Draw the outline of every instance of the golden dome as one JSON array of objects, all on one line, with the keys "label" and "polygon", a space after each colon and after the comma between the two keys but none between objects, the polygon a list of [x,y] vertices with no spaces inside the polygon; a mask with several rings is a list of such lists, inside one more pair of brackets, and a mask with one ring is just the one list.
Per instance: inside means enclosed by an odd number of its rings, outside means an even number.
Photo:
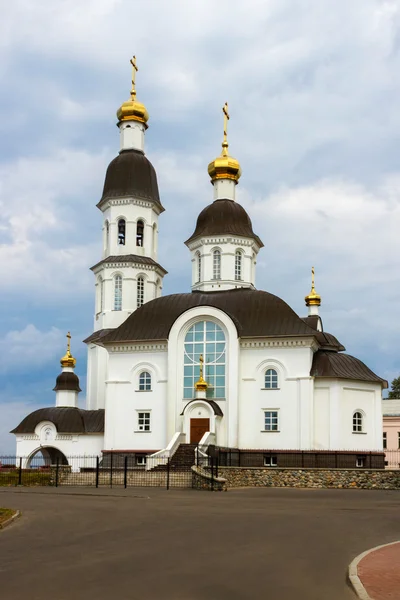
[{"label": "golden dome", "polygon": [[132,71],[132,86],[130,94],[131,98],[122,104],[117,111],[118,122],[134,120],[144,123],[147,129],[147,122],[149,118],[149,114],[143,103],[136,101],[135,76],[138,69],[136,65],[136,58],[135,56],[131,59]]},{"label": "golden dome", "polygon": [[69,331],[66,337],[67,337],[68,341],[66,354],[61,358],[60,362],[62,367],[66,367],[75,368],[76,364],[76,360],[71,354],[70,349],[70,345],[71,335]]},{"label": "golden dome", "polygon": [[313,266],[312,268],[312,284],[310,293],[305,297],[306,306],[320,306],[321,304],[321,297],[320,295],[316,293],[314,279],[314,275],[315,271]]},{"label": "golden dome", "polygon": [[242,173],[240,165],[237,159],[231,157],[228,153],[227,128],[227,122],[230,118],[228,112],[228,105],[226,102],[222,109],[224,114],[224,135],[222,145],[222,150],[221,155],[217,157],[214,161],[210,162],[208,166],[208,172],[213,183],[217,180],[222,179],[231,179],[237,183]]}]

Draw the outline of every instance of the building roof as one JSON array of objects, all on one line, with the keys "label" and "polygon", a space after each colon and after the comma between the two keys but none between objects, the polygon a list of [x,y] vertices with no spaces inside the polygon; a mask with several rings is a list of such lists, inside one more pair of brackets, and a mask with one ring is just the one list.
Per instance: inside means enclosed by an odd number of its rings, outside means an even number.
[{"label": "building roof", "polygon": [[158,340],[167,340],[172,326],[178,317],[191,308],[207,306],[219,309],[228,315],[234,323],[239,337],[309,336],[315,336],[315,331],[311,328],[280,298],[268,292],[244,288],[215,292],[195,292],[183,294],[174,294],[158,298],[146,303],[129,316],[124,323],[103,337],[98,343],[102,344],[139,341]]},{"label": "building roof", "polygon": [[185,244],[188,244],[198,237],[230,234],[245,237],[249,237],[254,239],[260,247],[263,247],[263,243],[259,237],[253,231],[251,219],[243,207],[235,201],[227,199],[220,199],[215,201],[202,210],[198,217],[195,230],[191,236],[186,240]]},{"label": "building roof", "polygon": [[306,317],[301,318],[305,323],[311,327],[316,330],[318,330],[318,324],[321,323],[321,328],[322,326],[322,321],[319,315],[310,315]]},{"label": "building roof", "polygon": [[125,150],[112,160],[107,169],[102,197],[97,206],[100,208],[105,201],[116,198],[133,197],[153,202],[158,208],[161,213],[164,209],[160,201],[156,173],[154,168],[143,152],[136,150]]},{"label": "building roof", "polygon": [[168,272],[158,263],[149,257],[136,255],[132,254],[122,255],[110,256],[100,261],[91,268],[91,270],[94,270],[101,265],[113,263],[135,263],[139,264],[150,265],[159,269],[165,274]]},{"label": "building roof", "polygon": [[333,378],[348,379],[380,383],[385,389],[388,385],[387,381],[381,378],[374,373],[360,360],[350,355],[341,353],[323,350],[318,350],[314,355],[310,375],[319,378]]},{"label": "building roof", "polygon": [[58,391],[63,390],[80,392],[81,390],[79,383],[79,379],[77,375],[73,372],[63,372],[58,375],[56,381],[56,385],[53,391]]},{"label": "building roof", "polygon": [[49,421],[55,424],[58,433],[84,434],[95,433],[104,433],[104,409],[92,410],[87,410],[71,407],[48,407],[39,409],[31,413],[24,418],[17,427],[10,432],[15,434],[34,433],[36,427],[40,422]]},{"label": "building roof", "polygon": [[114,328],[107,328],[99,330],[98,330],[94,332],[89,336],[85,339],[84,338],[83,343],[95,343],[108,334],[109,332],[114,331]]},{"label": "building roof", "polygon": [[346,348],[340,343],[334,335],[326,332],[316,332],[315,337],[318,342],[320,346],[320,349],[330,351],[338,352],[345,351]]}]

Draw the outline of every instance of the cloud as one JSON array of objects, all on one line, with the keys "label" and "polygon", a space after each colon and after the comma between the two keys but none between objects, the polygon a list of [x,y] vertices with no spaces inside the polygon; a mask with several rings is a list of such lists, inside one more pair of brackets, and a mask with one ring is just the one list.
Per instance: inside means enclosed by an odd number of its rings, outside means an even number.
[{"label": "cloud", "polygon": [[28,367],[32,369],[39,367],[60,356],[62,351],[65,350],[65,334],[55,327],[51,327],[48,331],[39,331],[33,324],[29,324],[23,330],[12,330],[6,333],[0,340],[0,351],[2,358],[0,369],[1,373],[12,371],[24,371]]}]

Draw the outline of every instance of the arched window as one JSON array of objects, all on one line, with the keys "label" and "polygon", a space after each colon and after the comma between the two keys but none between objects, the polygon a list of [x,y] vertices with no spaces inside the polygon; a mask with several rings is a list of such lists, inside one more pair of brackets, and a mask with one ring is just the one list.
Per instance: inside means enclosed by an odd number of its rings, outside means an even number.
[{"label": "arched window", "polygon": [[218,281],[221,277],[221,253],[219,249],[215,249],[213,253],[213,279]]},{"label": "arched window", "polygon": [[125,245],[126,235],[126,224],[125,219],[120,219],[118,222],[118,244],[121,245]]},{"label": "arched window", "polygon": [[144,280],[143,276],[139,276],[137,279],[137,308],[141,307],[144,303]]},{"label": "arched window", "polygon": [[156,254],[157,250],[157,226],[156,222],[154,222],[152,230],[153,239],[152,250],[154,255]]},{"label": "arched window", "polygon": [[197,253],[196,251],[197,267],[197,282],[200,282],[201,280],[202,264],[201,255],[199,251]]},{"label": "arched window", "polygon": [[265,389],[277,389],[278,387],[278,375],[276,370],[272,369],[267,369],[265,373]]},{"label": "arched window", "polygon": [[235,280],[242,280],[242,252],[238,249],[235,253]]},{"label": "arched window", "polygon": [[363,430],[363,414],[359,411],[357,411],[353,413],[353,432],[362,432]]},{"label": "arched window", "polygon": [[99,313],[103,312],[104,306],[104,282],[101,276],[98,279],[98,311]]},{"label": "arched window", "polygon": [[159,297],[160,293],[160,280],[158,277],[155,284],[155,298]]},{"label": "arched window", "polygon": [[109,223],[107,219],[105,222],[105,249],[107,253],[109,249]]},{"label": "arched window", "polygon": [[144,223],[142,220],[138,220],[140,221],[137,221],[136,234],[136,245],[141,247],[143,246],[144,238]]},{"label": "arched window", "polygon": [[195,393],[194,386],[200,375],[200,356],[203,356],[203,377],[208,384],[207,397],[212,398],[225,398],[226,341],[224,332],[219,325],[209,321],[201,321],[193,325],[186,334],[184,345],[184,399],[193,399]]},{"label": "arched window", "polygon": [[140,374],[139,379],[139,391],[151,391],[151,377],[150,373],[145,371]]},{"label": "arched window", "polygon": [[116,275],[114,279],[114,310],[117,311],[121,311],[122,309],[122,276],[120,275]]}]

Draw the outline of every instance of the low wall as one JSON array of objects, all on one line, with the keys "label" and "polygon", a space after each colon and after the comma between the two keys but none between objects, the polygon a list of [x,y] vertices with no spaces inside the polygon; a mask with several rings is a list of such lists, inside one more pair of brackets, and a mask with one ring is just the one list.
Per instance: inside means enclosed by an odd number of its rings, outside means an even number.
[{"label": "low wall", "polygon": [[389,471],[360,469],[293,469],[242,467],[220,467],[218,471],[219,477],[225,479],[227,487],[254,487],[258,486],[275,487],[318,488],[379,489],[400,489],[400,470]]},{"label": "low wall", "polygon": [[219,477],[211,476],[211,474],[200,467],[192,466],[192,485],[193,489],[201,490],[218,491],[226,491],[227,488],[225,479],[220,476]]}]

